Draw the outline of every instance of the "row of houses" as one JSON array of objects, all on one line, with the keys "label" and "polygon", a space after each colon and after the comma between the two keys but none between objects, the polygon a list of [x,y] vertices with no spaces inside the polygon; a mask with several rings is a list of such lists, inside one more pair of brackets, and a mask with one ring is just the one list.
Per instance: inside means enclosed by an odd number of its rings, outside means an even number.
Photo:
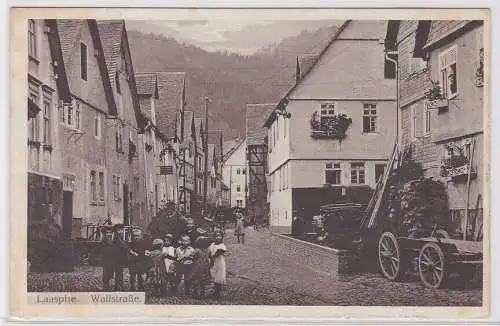
[{"label": "row of houses", "polygon": [[[400,151],[411,153],[410,158],[422,166],[425,176],[442,181],[447,191],[451,218],[464,228],[467,220],[482,224],[482,197],[484,186],[483,96],[484,74],[483,21],[345,21],[318,56],[297,56],[296,82],[278,104],[247,106],[247,136],[225,155],[224,179],[230,184],[232,204],[251,206],[257,204],[252,210],[255,215],[268,214],[272,231],[280,233],[291,233],[293,214],[300,211],[305,217],[317,214],[320,205],[345,202],[368,203],[378,180],[383,174],[396,142]],[[254,126],[259,116],[264,116],[264,121]],[[249,172],[243,177],[238,173],[244,169]],[[256,139],[263,130],[267,135]],[[267,177],[267,182],[262,183],[261,175]],[[241,195],[242,183],[247,190]],[[266,203],[262,204],[261,197],[267,198]],[[249,196],[252,188],[255,195]]]},{"label": "row of houses", "polygon": [[[200,214],[205,202],[212,207],[228,205],[228,188],[222,183],[222,150],[223,136],[221,131],[206,131],[204,122],[186,107],[187,77],[184,72],[134,72],[125,21],[67,20],[30,20],[28,26],[28,220],[50,218],[60,225],[66,237],[85,237],[87,228],[110,219],[114,223],[122,223],[146,227],[158,210],[169,202],[174,203],[186,215]],[[205,155],[209,164],[205,172]]]}]

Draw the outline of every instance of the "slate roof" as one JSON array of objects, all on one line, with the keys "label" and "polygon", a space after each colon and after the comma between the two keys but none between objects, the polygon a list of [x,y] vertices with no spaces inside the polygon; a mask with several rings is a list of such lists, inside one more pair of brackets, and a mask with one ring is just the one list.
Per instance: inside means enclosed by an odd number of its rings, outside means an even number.
[{"label": "slate roof", "polygon": [[115,89],[115,77],[117,70],[118,63],[121,61],[121,50],[122,38],[124,26],[124,20],[99,20],[97,22],[100,36],[103,47],[104,55],[112,88]]},{"label": "slate roof", "polygon": [[158,88],[158,99],[155,104],[157,125],[162,133],[168,137],[171,138],[175,137],[176,122],[180,117],[180,113],[182,100],[182,96],[184,88],[185,76],[185,72],[157,72]]},{"label": "slate roof", "polygon": [[70,61],[72,52],[75,46],[80,34],[82,26],[85,20],[73,20],[57,19],[56,21],[63,58],[65,63],[69,63]]},{"label": "slate roof", "polygon": [[157,95],[155,89],[156,91],[157,81],[157,75],[154,73],[136,73],[135,76],[136,85],[137,89],[137,94],[140,95],[146,95],[150,96]]},{"label": "slate roof", "polygon": [[185,111],[184,114],[184,139],[188,139],[191,135],[192,130],[192,126],[194,115],[193,111]]},{"label": "slate roof", "polygon": [[202,143],[203,137],[201,133],[203,125],[203,119],[201,118],[195,118],[195,129],[196,139],[196,143],[199,148],[202,148]]},{"label": "slate roof", "polygon": [[272,103],[266,104],[247,104],[246,109],[246,132],[247,146],[256,145],[260,145],[264,144],[264,140],[267,135],[267,129],[264,124],[276,106],[276,104]]}]

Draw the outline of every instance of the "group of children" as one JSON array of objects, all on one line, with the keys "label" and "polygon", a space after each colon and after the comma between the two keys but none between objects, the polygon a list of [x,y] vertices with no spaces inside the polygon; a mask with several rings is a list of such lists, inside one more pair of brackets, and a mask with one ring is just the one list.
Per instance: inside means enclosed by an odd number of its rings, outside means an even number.
[{"label": "group of children", "polygon": [[[164,295],[168,287],[175,294],[179,285],[183,284],[183,292],[188,294],[191,289],[191,284],[193,267],[200,255],[207,254],[209,263],[211,280],[215,285],[215,297],[220,297],[222,287],[226,282],[226,272],[225,255],[228,249],[223,242],[223,232],[215,231],[214,241],[208,248],[206,252],[193,248],[191,239],[189,234],[182,234],[178,242],[179,246],[175,246],[175,238],[170,234],[166,234],[164,239],[155,238],[152,242],[152,247],[145,242],[139,229],[135,229],[132,233],[132,241],[125,246],[128,256],[128,265],[130,277],[130,290],[144,291],[144,275],[146,284],[153,290],[160,290]],[[104,288],[109,290],[109,282],[114,274],[115,282],[115,289],[120,291],[123,286],[123,267],[121,272],[113,266],[118,255],[116,248],[114,252],[110,252],[104,257],[111,261],[103,261],[103,274]],[[106,250],[113,247],[109,246]]]}]

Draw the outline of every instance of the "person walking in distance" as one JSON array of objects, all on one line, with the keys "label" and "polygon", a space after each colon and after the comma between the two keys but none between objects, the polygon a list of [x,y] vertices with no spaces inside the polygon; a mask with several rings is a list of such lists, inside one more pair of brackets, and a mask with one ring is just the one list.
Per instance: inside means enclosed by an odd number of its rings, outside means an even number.
[{"label": "person walking in distance", "polygon": [[215,241],[208,247],[208,251],[210,263],[210,272],[212,280],[215,284],[215,295],[217,299],[220,299],[221,292],[222,286],[226,284],[226,270],[225,255],[227,252],[227,248],[223,241],[223,234],[220,230],[215,233]]},{"label": "person walking in distance", "polygon": [[236,226],[235,231],[237,238],[238,244],[244,244],[245,233],[244,218],[242,213],[238,212],[236,214]]}]

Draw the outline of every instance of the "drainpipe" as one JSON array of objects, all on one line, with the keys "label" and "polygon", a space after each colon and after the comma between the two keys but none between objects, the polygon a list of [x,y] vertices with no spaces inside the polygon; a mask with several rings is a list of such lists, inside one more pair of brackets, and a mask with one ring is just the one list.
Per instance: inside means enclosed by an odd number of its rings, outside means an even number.
[{"label": "drainpipe", "polygon": [[400,135],[399,128],[400,124],[399,119],[399,109],[400,111],[399,104],[399,71],[398,64],[397,60],[390,58],[389,55],[398,55],[398,51],[387,51],[385,55],[385,59],[395,64],[396,72],[396,140],[398,148],[398,152],[399,151],[400,141]]}]

